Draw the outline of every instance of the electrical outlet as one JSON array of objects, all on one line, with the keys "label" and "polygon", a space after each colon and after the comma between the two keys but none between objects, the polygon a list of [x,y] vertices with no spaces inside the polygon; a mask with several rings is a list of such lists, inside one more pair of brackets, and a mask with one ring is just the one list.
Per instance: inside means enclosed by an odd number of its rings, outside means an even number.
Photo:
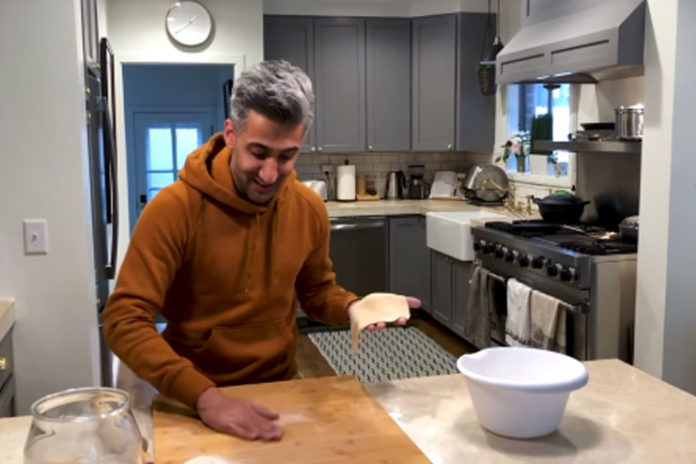
[{"label": "electrical outlet", "polygon": [[23,221],[24,235],[24,248],[25,254],[47,254],[48,250],[48,240],[47,221],[44,219],[26,219]]}]

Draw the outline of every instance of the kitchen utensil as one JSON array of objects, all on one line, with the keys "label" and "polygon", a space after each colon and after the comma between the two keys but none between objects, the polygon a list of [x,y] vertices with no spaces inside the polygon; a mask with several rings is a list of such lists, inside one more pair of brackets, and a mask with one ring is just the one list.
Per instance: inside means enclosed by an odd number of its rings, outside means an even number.
[{"label": "kitchen utensil", "polygon": [[487,202],[497,202],[503,199],[507,195],[509,187],[509,182],[505,171],[494,165],[484,165],[482,166],[474,166],[470,171],[465,180],[463,186],[466,190],[466,197]]},{"label": "kitchen utensil", "polygon": [[118,463],[138,463],[144,455],[144,443],[130,408],[130,395],[125,391],[109,388],[94,388],[88,387],[67,390],[45,396],[31,405],[32,423],[24,448],[24,462],[30,464],[66,462],[88,462],[97,464]]},{"label": "kitchen utensil", "polygon": [[388,173],[387,180],[385,196],[388,199],[396,199],[404,197],[404,190],[406,189],[407,185],[405,174],[401,171],[392,171]]},{"label": "kitchen utensil", "polygon": [[326,201],[328,196],[327,191],[328,190],[327,186],[327,182],[323,180],[310,180],[306,181],[301,182],[307,186],[311,188],[320,195],[322,199]]},{"label": "kitchen utensil", "polygon": [[344,165],[337,166],[337,201],[352,201],[356,200],[356,166],[348,164],[348,160],[346,160]]},{"label": "kitchen utensil", "polygon": [[437,171],[435,174],[432,186],[430,190],[429,199],[452,199],[456,198],[455,193],[457,186],[457,174],[453,171]]},{"label": "kitchen utensil", "polygon": [[628,242],[633,243],[637,243],[638,239],[639,225],[639,215],[628,217],[622,220],[619,225],[619,229],[621,233],[622,238]]},{"label": "kitchen utensil", "polygon": [[644,106],[639,104],[640,105],[626,106],[619,106],[615,108],[615,113],[616,133],[618,137],[623,140],[642,140],[644,121]]},{"label": "kitchen utensil", "polygon": [[428,197],[430,189],[430,185],[424,180],[425,166],[421,164],[414,165],[409,165],[408,170],[410,178],[408,185],[408,198],[413,199],[424,199]]},{"label": "kitchen utensil", "polygon": [[586,204],[591,203],[568,193],[556,193],[541,199],[537,198],[533,198],[534,203],[538,205],[539,211],[543,219],[549,222],[561,224],[570,224],[577,223],[582,215]]},{"label": "kitchen utensil", "polygon": [[365,390],[355,378],[347,376],[325,377],[222,388],[226,395],[251,400],[280,414],[279,423],[284,427],[284,436],[281,441],[269,443],[243,440],[214,431],[206,426],[189,410],[178,410],[166,403],[156,401],[153,405],[153,436],[157,462],[182,462],[202,454],[213,455],[230,462],[262,463],[277,462],[295,462],[299,463],[356,462],[423,463],[430,462],[379,404]]},{"label": "kitchen utensil", "polygon": [[499,435],[516,438],[531,438],[546,435],[557,429],[560,424],[570,393],[586,385],[588,378],[587,370],[582,363],[571,357],[557,352],[525,347],[496,347],[485,349],[473,354],[462,355],[457,362],[457,367],[465,377],[475,412],[481,426]]}]

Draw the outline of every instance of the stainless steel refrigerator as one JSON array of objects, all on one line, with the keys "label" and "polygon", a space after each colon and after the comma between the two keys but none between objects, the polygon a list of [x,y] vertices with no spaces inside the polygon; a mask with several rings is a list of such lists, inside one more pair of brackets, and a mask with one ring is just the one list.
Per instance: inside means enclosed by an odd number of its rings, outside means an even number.
[{"label": "stainless steel refrigerator", "polygon": [[107,39],[103,37],[99,44],[99,59],[97,63],[88,63],[85,68],[87,120],[90,174],[90,183],[96,290],[96,309],[98,313],[101,348],[102,384],[111,386],[113,382],[113,356],[103,340],[102,331],[102,312],[109,295],[109,281],[114,278],[118,243],[119,212],[118,203],[117,158],[115,139],[115,109],[113,53]]}]

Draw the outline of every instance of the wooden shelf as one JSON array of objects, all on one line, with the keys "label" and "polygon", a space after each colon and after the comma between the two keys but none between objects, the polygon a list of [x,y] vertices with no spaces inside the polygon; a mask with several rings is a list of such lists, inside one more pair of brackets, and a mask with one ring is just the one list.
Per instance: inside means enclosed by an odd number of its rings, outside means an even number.
[{"label": "wooden shelf", "polygon": [[547,150],[564,150],[578,153],[587,152],[614,153],[630,153],[641,154],[642,142],[638,141],[571,141],[567,142],[549,141],[536,141],[532,144],[534,149]]}]

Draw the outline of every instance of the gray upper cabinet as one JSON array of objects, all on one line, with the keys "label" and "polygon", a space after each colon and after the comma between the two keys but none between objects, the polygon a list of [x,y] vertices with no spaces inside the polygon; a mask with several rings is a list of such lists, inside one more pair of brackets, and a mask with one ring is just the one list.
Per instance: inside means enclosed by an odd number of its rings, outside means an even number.
[{"label": "gray upper cabinet", "polygon": [[314,20],[315,48],[316,135],[318,150],[327,152],[363,151],[366,149],[365,91],[365,20],[356,18],[322,18]]},{"label": "gray upper cabinet", "polygon": [[[283,59],[301,68],[310,78],[314,83],[314,31],[312,18],[293,16],[264,16],[264,55],[266,60]],[[315,135],[315,129],[313,126],[308,133],[302,151],[314,151],[316,146]]]},{"label": "gray upper cabinet", "polygon": [[371,18],[366,21],[367,126],[367,140],[368,150],[382,151],[409,150],[411,145],[410,135],[411,55],[411,23],[409,19],[397,18]]},{"label": "gray upper cabinet", "polygon": [[495,101],[495,95],[485,95],[481,93],[478,82],[478,64],[480,60],[480,49],[486,26],[487,15],[483,13],[462,13],[457,16],[458,46],[457,56],[456,135],[456,151],[468,151],[489,152],[494,149]]},{"label": "gray upper cabinet", "polygon": [[456,15],[451,14],[412,19],[412,76],[413,80],[412,95],[412,149],[417,150],[432,150],[443,151],[453,149],[455,140],[455,91],[456,45]]},{"label": "gray upper cabinet", "polygon": [[406,217],[397,217],[389,219],[389,292],[410,296],[414,296],[420,299],[424,310],[430,312],[431,305],[430,298],[430,279],[431,275],[430,250],[426,244],[425,217],[421,216],[410,216]]}]

